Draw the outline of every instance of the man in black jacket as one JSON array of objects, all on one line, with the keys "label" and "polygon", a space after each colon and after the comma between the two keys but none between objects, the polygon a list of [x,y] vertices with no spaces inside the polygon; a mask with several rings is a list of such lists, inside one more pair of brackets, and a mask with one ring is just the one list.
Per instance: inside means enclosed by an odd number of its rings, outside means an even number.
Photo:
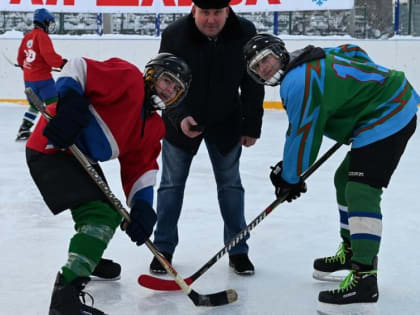
[{"label": "man in black jacket", "polygon": [[[242,145],[248,147],[254,145],[261,132],[263,109],[264,89],[253,81],[246,72],[242,51],[245,44],[256,32],[254,25],[248,20],[238,17],[229,6],[229,0],[194,0],[191,14],[181,18],[166,28],[162,35],[160,52],[169,52],[184,59],[192,70],[193,79],[188,95],[179,107],[163,115],[166,128],[166,137],[163,141],[162,154],[162,176],[157,199],[157,226],[154,236],[154,243],[170,262],[178,240],[177,224],[181,211],[185,186],[192,160],[203,139],[207,147],[217,184],[218,200],[224,223],[224,242],[227,243],[246,226],[244,215],[244,190],[241,183],[239,165]],[[245,238],[229,251],[229,264],[237,274],[254,274],[254,267],[248,257],[248,248]],[[155,258],[149,266],[152,273],[167,273]]]}]

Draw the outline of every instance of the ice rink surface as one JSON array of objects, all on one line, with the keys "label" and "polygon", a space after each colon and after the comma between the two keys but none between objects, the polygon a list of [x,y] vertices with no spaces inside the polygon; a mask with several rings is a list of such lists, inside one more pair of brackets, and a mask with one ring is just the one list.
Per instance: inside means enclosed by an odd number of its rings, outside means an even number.
[{"label": "ice rink surface", "polygon": [[[221,259],[191,286],[198,292],[205,294],[232,288],[238,291],[239,299],[235,304],[213,308],[196,308],[183,292],[158,292],[145,289],[137,284],[138,275],[147,273],[152,255],[145,246],[136,247],[121,230],[117,231],[104,256],[119,262],[123,268],[121,280],[116,282],[91,282],[86,289],[94,296],[96,307],[111,315],[156,314],[307,315],[316,313],[318,291],[337,288],[336,284],[318,282],[311,278],[313,258],[334,254],[339,243],[338,230],[338,215],[333,186],[333,174],[348,148],[343,147],[307,180],[308,192],[292,204],[282,204],[259,224],[251,233],[249,254],[256,267],[255,276],[240,277],[229,270],[227,255]],[[68,243],[74,232],[69,211],[54,217],[48,210],[30,177],[25,160],[25,143],[14,141],[25,107],[14,104],[0,102],[0,314],[26,315],[47,314],[54,280],[58,270],[66,262]],[[378,305],[379,315],[420,315],[420,292],[418,267],[420,259],[419,243],[420,207],[418,200],[420,173],[420,134],[418,130],[412,138],[388,189],[384,191],[382,203],[383,221],[383,235],[379,261],[378,279],[380,296]],[[222,236],[223,227],[218,207],[215,183],[205,146],[202,146],[193,163],[185,194],[183,211],[179,222],[180,242],[173,259],[174,268],[184,277],[190,276],[223,247]],[[273,189],[268,178],[269,166],[281,159],[287,120],[284,111],[265,110],[262,137],[253,148],[244,148],[241,163],[242,180],[246,193],[246,216],[248,223],[261,213],[274,199]],[[126,204],[120,182],[118,161],[101,164],[114,193]],[[321,148],[321,154],[334,144],[326,139]]]}]

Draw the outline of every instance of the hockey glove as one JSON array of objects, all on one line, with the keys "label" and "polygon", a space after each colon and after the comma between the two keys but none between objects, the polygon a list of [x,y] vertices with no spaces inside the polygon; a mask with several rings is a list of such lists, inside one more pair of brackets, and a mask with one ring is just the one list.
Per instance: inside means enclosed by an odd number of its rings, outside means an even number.
[{"label": "hockey glove", "polygon": [[[153,231],[153,228],[156,222],[157,218],[156,214],[152,207],[145,201],[140,199],[136,201],[133,207],[132,207],[130,215],[131,221],[128,225],[125,231],[133,242],[134,242],[139,246],[141,245],[149,238]],[[123,221],[122,226],[126,223]]]},{"label": "hockey glove", "polygon": [[286,196],[285,200],[290,202],[300,197],[301,193],[306,193],[307,189],[305,182],[301,179],[298,183],[294,184],[289,183],[283,179],[281,175],[282,171],[282,160],[273,167],[271,167],[272,170],[270,174],[270,179],[275,188],[275,193],[277,198],[284,196]]},{"label": "hockey glove", "polygon": [[62,58],[63,62],[61,66],[60,65],[60,69],[64,69],[63,68],[68,61],[67,59],[63,58],[63,60]]},{"label": "hockey glove", "polygon": [[56,148],[64,149],[75,143],[81,132],[89,123],[90,118],[89,113],[89,102],[84,96],[71,89],[64,96],[60,95],[57,107],[57,113],[45,127],[43,133]]}]

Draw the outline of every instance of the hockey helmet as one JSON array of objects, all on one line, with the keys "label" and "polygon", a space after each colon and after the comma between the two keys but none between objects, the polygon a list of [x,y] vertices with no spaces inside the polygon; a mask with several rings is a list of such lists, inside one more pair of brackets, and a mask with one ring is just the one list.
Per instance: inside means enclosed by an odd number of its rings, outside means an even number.
[{"label": "hockey helmet", "polygon": [[46,33],[50,33],[54,32],[55,28],[55,19],[53,15],[46,9],[45,8],[41,8],[34,11],[34,16],[33,20],[35,25],[41,27]]},{"label": "hockey helmet", "polygon": [[[256,35],[247,42],[243,50],[248,74],[258,83],[272,86],[279,85],[283,75],[285,67],[288,65],[290,58],[288,51],[286,50],[284,42],[279,38],[273,35],[264,33],[261,33]],[[256,67],[261,60],[271,54],[276,57],[280,62],[281,69],[274,74],[271,79],[265,80],[256,72]]]},{"label": "hockey helmet", "polygon": [[[145,85],[151,100],[152,108],[162,110],[178,106],[188,93],[192,77],[192,73],[187,63],[180,58],[170,53],[160,53],[146,64],[144,74]],[[177,87],[176,91],[176,95],[167,100],[163,100],[161,96],[158,95],[156,88],[156,84],[159,78],[163,77],[165,76],[176,83]]]}]

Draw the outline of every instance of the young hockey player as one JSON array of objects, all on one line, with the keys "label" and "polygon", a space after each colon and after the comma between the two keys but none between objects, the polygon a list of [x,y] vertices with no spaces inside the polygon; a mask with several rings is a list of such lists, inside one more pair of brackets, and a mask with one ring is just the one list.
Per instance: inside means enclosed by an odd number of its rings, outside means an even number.
[{"label": "young hockey player", "polygon": [[[57,101],[57,94],[54,80],[51,75],[52,67],[58,68],[62,68],[66,61],[60,55],[56,53],[53,47],[52,42],[48,34],[54,31],[55,25],[55,21],[54,16],[47,10],[43,8],[35,10],[33,19],[34,23],[34,29],[25,35],[20,45],[17,58],[17,62],[23,71],[25,87],[31,87],[38,97],[43,100],[47,105]],[[34,106],[30,104],[29,108],[24,114],[23,120],[17,135],[16,140],[26,140],[30,135],[31,129],[38,115],[38,111]]]},{"label": "young hockey player", "polygon": [[324,279],[329,273],[347,268],[351,272],[336,290],[319,292],[320,311],[328,313],[329,309],[340,310],[340,314],[347,314],[345,310],[374,306],[378,299],[377,272],[377,261],[382,231],[382,219],[380,203],[383,188],[387,187],[409,139],[416,129],[416,113],[420,98],[405,77],[404,73],[377,65],[359,46],[347,45],[324,49],[312,46],[290,53],[286,49],[282,40],[269,34],[258,34],[248,42],[244,49],[248,72],[256,82],[272,86],[281,84],[280,93],[289,121],[282,161],[276,165],[270,175],[277,197],[286,193],[289,202],[306,192],[306,186],[300,176],[316,159],[324,135],[344,144],[350,144],[351,148],[336,172],[334,180],[341,225],[340,233],[342,240],[341,249],[336,256],[316,259],[314,263],[314,277]]},{"label": "young hockey player", "polygon": [[81,302],[78,296],[84,296],[83,289],[102,256],[122,218],[108,201],[102,192],[67,148],[74,143],[89,158],[100,175],[104,177],[98,162],[118,158],[121,166],[121,182],[131,211],[130,216],[132,221],[125,230],[132,241],[139,245],[143,244],[151,234],[156,220],[156,215],[153,209],[153,188],[158,167],[157,160],[161,147],[160,142],[165,133],[163,121],[155,111],[177,106],[187,93],[192,75],[186,63],[172,54],[165,53],[159,55],[147,63],[144,75],[132,64],[116,57],[102,62],[86,58],[71,59],[64,67],[57,81],[58,103],[46,107],[53,117],[48,123],[42,116],[27,143],[27,161],[32,177],[47,205],[55,215],[69,208],[75,224],[76,233],[71,240],[67,261],[58,272],[51,299],[50,314],[58,315],[93,314],[103,314],[102,312]]}]

